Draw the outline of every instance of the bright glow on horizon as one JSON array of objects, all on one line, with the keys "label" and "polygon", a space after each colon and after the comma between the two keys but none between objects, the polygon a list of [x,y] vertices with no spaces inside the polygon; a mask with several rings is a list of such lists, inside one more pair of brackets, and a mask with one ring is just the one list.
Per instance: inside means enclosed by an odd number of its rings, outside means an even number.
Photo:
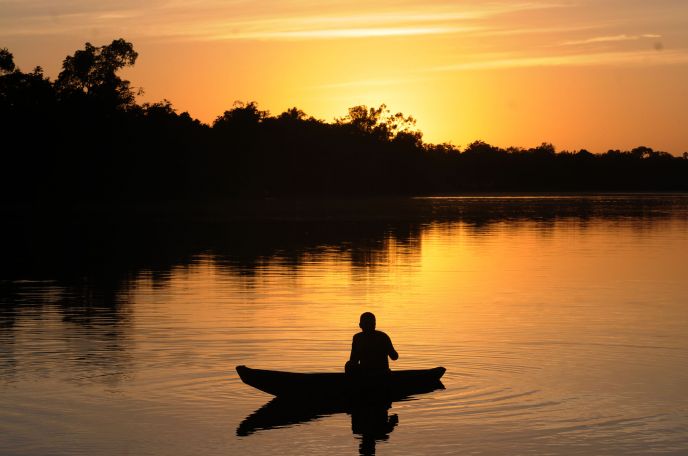
[{"label": "bright glow on horizon", "polygon": [[254,100],[274,114],[295,105],[315,117],[327,120],[343,116],[349,106],[386,104],[393,110],[414,116],[427,141],[464,145],[478,138],[500,146],[531,146],[547,140],[561,149],[587,148],[599,152],[612,148],[631,148],[641,144],[679,154],[688,149],[684,126],[688,123],[688,33],[682,19],[688,16],[688,4],[681,0],[660,0],[651,4],[634,0],[573,0],[554,3],[540,0],[496,3],[485,0],[462,2],[412,0],[402,3],[378,0],[358,4],[304,0],[250,2],[211,0],[184,2],[177,0],[68,0],[57,3],[46,0],[0,0],[0,46],[10,48],[23,71],[41,65],[49,76],[56,77],[63,59],[88,41],[99,46],[121,36],[133,43],[140,56],[135,68],[125,72],[132,85],[146,89],[142,101],[171,100],[176,108],[209,123],[237,100]]}]

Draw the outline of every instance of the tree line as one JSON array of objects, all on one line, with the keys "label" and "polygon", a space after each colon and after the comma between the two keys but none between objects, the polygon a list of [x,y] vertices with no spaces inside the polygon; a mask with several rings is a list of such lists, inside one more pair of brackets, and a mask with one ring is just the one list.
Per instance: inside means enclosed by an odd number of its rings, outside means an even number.
[{"label": "tree line", "polygon": [[140,93],[117,73],[123,68],[134,65],[138,56],[132,44],[120,38],[104,46],[87,45],[64,59],[61,72],[53,82],[38,67],[27,73],[16,67],[11,51],[0,48],[0,124],[3,131],[0,174],[0,193],[4,201],[36,202],[71,201],[209,200],[250,197],[348,195],[417,195],[471,192],[636,191],[688,191],[688,152],[679,157],[643,146],[628,151],[612,150],[596,155],[585,150],[558,151],[547,142],[533,148],[501,148],[477,140],[462,149],[450,144],[426,144],[412,117],[390,111],[385,105],[378,107],[354,106],[345,116],[329,122],[312,117],[295,107],[276,115],[260,109],[255,102],[238,102],[208,125],[193,118],[186,112],[178,113],[169,101],[138,104],[135,97]]}]

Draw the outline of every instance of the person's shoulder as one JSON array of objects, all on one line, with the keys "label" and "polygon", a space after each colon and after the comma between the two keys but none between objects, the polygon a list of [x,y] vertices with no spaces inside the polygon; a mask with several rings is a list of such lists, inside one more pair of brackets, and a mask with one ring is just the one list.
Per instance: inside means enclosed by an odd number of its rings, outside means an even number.
[{"label": "person's shoulder", "polygon": [[385,332],[377,330],[375,330],[377,336],[381,338],[383,338],[390,339],[390,338]]}]

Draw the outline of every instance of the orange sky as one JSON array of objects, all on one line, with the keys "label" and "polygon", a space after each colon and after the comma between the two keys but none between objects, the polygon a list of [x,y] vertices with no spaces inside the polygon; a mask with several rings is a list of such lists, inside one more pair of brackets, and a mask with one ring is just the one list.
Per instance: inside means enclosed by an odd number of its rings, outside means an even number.
[{"label": "orange sky", "polygon": [[427,142],[450,142],[461,147],[478,138],[500,146],[533,146],[547,140],[561,149],[587,148],[595,152],[646,145],[678,154],[688,150],[688,4],[685,0],[441,1],[407,1],[211,0],[0,0],[0,47],[9,47],[23,71],[40,64],[52,78],[57,75],[62,59],[89,41],[98,46],[120,36],[132,42],[141,55],[135,67],[125,73],[135,86],[145,88],[144,102],[167,98],[177,107],[209,123],[237,100],[258,102],[261,108],[278,113],[293,105],[325,121],[344,115],[349,106],[387,104],[391,109],[415,116]]}]

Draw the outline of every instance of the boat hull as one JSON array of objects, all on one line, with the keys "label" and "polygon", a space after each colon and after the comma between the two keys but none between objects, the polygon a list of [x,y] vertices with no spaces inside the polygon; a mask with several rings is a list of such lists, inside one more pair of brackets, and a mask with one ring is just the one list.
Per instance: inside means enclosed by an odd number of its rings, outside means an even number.
[{"label": "boat hull", "polygon": [[280,397],[315,398],[321,397],[334,398],[352,398],[370,396],[390,400],[443,388],[440,380],[446,370],[442,367],[437,367],[432,369],[392,371],[389,375],[371,377],[362,375],[339,373],[298,373],[255,369],[237,365],[236,369],[242,381],[248,385],[272,395]]}]

